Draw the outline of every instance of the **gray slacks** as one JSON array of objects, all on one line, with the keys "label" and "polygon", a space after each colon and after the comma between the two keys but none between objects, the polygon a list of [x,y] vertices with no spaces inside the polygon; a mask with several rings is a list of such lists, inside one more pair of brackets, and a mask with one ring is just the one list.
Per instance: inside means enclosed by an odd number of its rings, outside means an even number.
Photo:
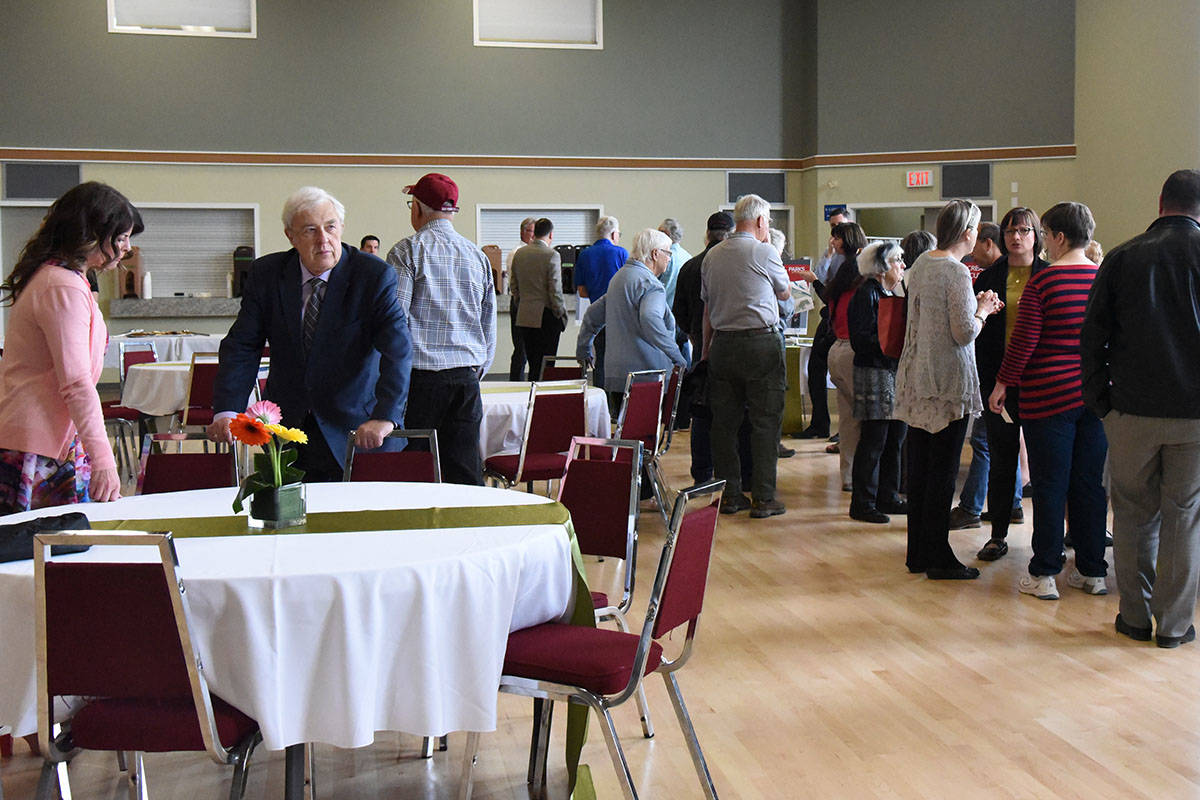
[{"label": "gray slacks", "polygon": [[1112,506],[1114,511],[1114,559],[1120,596],[1120,615],[1128,625],[1148,628],[1153,616],[1160,636],[1183,636],[1192,623],[1200,578],[1200,420],[1135,416],[1113,410],[1102,419],[1108,440]]}]

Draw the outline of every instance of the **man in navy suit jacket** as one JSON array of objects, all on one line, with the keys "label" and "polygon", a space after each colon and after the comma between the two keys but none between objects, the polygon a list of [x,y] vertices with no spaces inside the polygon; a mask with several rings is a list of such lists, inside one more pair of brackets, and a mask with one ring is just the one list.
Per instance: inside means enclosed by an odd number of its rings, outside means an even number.
[{"label": "man in navy suit jacket", "polygon": [[294,249],[261,257],[252,264],[237,319],[220,345],[220,364],[214,395],[216,418],[207,433],[213,441],[230,442],[229,420],[242,410],[256,380],[263,346],[271,345],[271,359],[265,397],[281,406],[284,426],[303,428],[309,438],[308,445],[299,447],[298,465],[310,481],[340,481],[347,441],[351,432],[362,449],[378,448],[393,428],[401,425],[408,391],[412,355],[407,320],[399,304],[395,273],[384,261],[341,242],[345,208],[332,196],[317,187],[304,187],[290,196],[283,210],[284,232]]}]

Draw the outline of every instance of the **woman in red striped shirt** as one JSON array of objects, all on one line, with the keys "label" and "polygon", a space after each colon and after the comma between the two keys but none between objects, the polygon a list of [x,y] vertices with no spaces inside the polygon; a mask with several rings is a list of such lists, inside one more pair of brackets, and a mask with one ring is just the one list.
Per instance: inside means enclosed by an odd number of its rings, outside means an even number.
[{"label": "woman in red striped shirt", "polygon": [[1066,582],[1090,594],[1106,594],[1105,528],[1106,500],[1101,478],[1108,445],[1100,420],[1084,406],[1081,391],[1079,336],[1089,293],[1098,267],[1083,254],[1095,228],[1094,218],[1087,206],[1079,203],[1059,203],[1042,215],[1046,249],[1052,264],[1031,276],[1021,300],[1018,317],[988,404],[996,414],[1002,411],[1008,386],[1020,386],[1019,408],[1028,447],[1033,483],[1034,525],[1029,573],[1019,580],[1018,591],[1044,599],[1058,599],[1055,577],[1064,567],[1064,509],[1068,515],[1077,558]]}]

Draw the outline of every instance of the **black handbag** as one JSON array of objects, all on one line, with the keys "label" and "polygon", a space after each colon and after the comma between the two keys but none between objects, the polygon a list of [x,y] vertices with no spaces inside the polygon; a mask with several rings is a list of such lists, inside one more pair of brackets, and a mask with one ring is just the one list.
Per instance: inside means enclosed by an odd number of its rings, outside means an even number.
[{"label": "black handbag", "polygon": [[[0,563],[32,559],[34,555],[34,536],[39,533],[66,530],[90,529],[90,522],[82,512],[70,512],[62,515],[42,517],[24,522],[0,526]],[[52,547],[52,555],[59,555],[82,552],[89,549],[89,545],[57,545]]]}]

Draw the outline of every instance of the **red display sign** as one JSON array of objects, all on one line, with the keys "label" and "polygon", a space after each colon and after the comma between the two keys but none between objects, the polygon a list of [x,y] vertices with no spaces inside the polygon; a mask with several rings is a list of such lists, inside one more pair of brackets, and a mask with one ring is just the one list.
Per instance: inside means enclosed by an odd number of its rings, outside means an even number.
[{"label": "red display sign", "polygon": [[925,188],[933,186],[933,178],[932,169],[925,169],[923,170],[909,170],[906,174],[906,182],[907,188]]}]

